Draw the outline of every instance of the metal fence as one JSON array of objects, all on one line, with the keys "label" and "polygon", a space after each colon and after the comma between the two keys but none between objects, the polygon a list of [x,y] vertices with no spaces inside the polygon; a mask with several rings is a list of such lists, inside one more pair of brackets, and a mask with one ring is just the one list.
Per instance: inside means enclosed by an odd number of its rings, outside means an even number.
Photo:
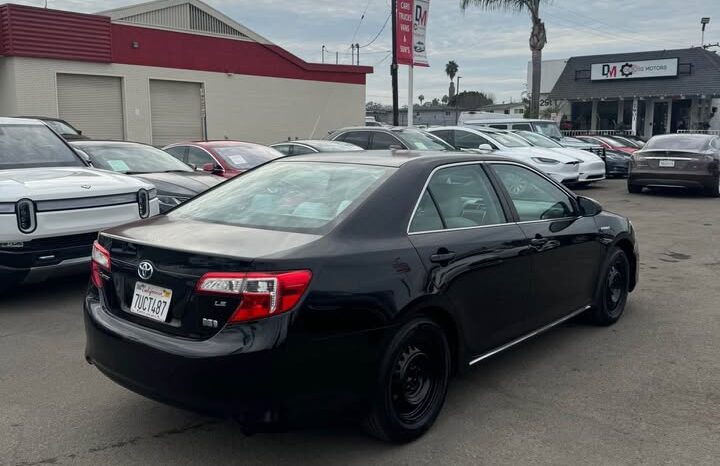
[{"label": "metal fence", "polygon": [[632,135],[632,131],[628,130],[562,130],[561,133],[566,136],[591,135],[601,136],[622,135]]},{"label": "metal fence", "polygon": [[680,134],[701,134],[716,135],[720,136],[720,130],[678,130],[677,133]]}]

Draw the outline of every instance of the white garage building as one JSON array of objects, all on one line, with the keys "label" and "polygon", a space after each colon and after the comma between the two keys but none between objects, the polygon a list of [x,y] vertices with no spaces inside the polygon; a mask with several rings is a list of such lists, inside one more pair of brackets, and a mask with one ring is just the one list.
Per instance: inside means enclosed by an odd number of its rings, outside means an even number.
[{"label": "white garage building", "polygon": [[324,137],[329,130],[343,126],[363,124],[364,119],[366,74],[373,72],[370,67],[307,63],[198,0],[160,0],[92,15],[9,4],[0,6],[0,116],[35,115],[65,119],[92,138],[124,139],[160,145],[191,139],[233,139],[270,143],[292,138]]}]

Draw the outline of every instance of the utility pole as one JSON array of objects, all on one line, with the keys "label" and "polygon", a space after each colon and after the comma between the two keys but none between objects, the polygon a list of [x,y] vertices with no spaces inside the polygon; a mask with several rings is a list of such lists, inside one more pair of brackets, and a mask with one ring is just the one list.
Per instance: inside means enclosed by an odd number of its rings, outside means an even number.
[{"label": "utility pole", "polygon": [[326,48],[325,45],[322,45],[322,62],[324,65],[325,61],[325,52]]},{"label": "utility pole", "polygon": [[707,25],[710,21],[710,17],[702,17],[701,20],[702,30],[701,47],[704,47],[704,40],[705,30]]},{"label": "utility pole", "polygon": [[360,63],[360,47],[359,43],[356,43],[355,46],[357,54],[357,64],[359,67]]},{"label": "utility pole", "polygon": [[[398,74],[397,51],[397,0],[391,0],[392,32],[392,59],[391,70],[392,92],[393,122],[393,126],[399,126],[399,115]],[[412,103],[409,104],[408,111],[412,111]]]}]

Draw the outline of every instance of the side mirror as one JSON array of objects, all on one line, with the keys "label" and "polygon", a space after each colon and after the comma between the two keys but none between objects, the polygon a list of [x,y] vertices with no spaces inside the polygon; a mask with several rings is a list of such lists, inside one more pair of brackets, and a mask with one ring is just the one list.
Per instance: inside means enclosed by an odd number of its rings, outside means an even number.
[{"label": "side mirror", "polygon": [[211,173],[214,171],[215,171],[215,164],[211,163],[206,163],[202,165],[202,171],[203,171]]},{"label": "side mirror", "polygon": [[80,135],[82,135],[82,133],[83,135],[82,130],[77,130],[77,134]]},{"label": "side mirror", "polygon": [[389,150],[403,150],[404,148],[402,146],[393,144],[389,146]]},{"label": "side mirror", "polygon": [[602,205],[593,199],[583,196],[579,196],[577,199],[579,206],[580,210],[580,214],[584,217],[592,217],[597,215],[603,211]]},{"label": "side mirror", "polygon": [[480,144],[478,147],[478,149],[486,151],[492,151],[493,149],[493,148],[490,144],[484,143],[485,144]]}]

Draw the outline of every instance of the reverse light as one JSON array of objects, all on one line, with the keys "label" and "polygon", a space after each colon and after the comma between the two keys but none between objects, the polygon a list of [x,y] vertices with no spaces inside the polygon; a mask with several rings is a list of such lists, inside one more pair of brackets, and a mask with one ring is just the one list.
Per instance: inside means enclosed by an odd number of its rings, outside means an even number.
[{"label": "reverse light", "polygon": [[196,283],[196,292],[200,294],[211,294],[240,297],[240,303],[227,322],[234,323],[255,320],[286,312],[292,309],[302,297],[308,286],[312,276],[309,270],[262,273],[207,273]]},{"label": "reverse light", "polygon": [[111,268],[110,261],[110,253],[96,241],[94,241],[91,258],[91,278],[92,282],[98,289],[103,288],[104,284],[101,275],[101,271],[110,272]]}]

